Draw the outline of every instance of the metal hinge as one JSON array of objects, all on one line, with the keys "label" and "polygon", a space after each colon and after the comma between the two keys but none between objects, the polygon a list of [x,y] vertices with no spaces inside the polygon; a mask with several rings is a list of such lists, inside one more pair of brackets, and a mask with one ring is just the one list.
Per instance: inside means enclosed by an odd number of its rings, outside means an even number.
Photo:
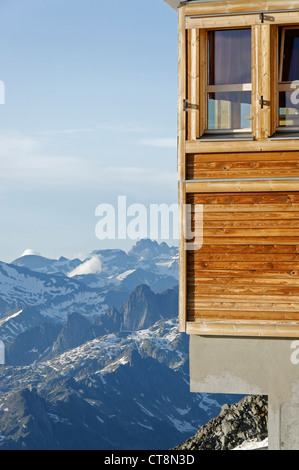
[{"label": "metal hinge", "polygon": [[183,108],[186,113],[189,109],[194,110],[199,110],[199,106],[197,104],[193,104],[189,103],[188,99],[184,99],[183,102]]},{"label": "metal hinge", "polygon": [[265,106],[270,106],[271,104],[271,102],[267,100],[264,99],[264,96],[261,96],[261,98],[259,102],[259,103],[261,107],[261,109],[264,109]]},{"label": "metal hinge", "polygon": [[266,21],[270,22],[274,22],[275,21],[275,17],[264,14],[266,13],[261,13],[260,15],[260,19],[262,24]]}]

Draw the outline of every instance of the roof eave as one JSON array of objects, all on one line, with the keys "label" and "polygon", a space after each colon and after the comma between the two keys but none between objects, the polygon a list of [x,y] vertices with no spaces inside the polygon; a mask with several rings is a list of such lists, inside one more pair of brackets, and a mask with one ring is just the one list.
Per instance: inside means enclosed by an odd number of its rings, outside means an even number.
[{"label": "roof eave", "polygon": [[181,0],[164,0],[166,3],[174,9],[177,10],[181,2]]}]

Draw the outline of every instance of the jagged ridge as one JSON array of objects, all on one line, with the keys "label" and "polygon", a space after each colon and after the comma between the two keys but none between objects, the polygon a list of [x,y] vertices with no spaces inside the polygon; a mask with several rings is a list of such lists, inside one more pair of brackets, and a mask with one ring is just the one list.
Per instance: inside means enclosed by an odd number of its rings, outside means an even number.
[{"label": "jagged ridge", "polygon": [[255,396],[251,395],[242,399],[239,403],[230,405],[224,405],[219,416],[213,419],[199,430],[194,437],[189,439],[175,448],[175,450],[232,450],[246,441],[256,440],[258,442],[262,442],[267,438],[268,434],[267,426],[268,422],[268,401],[266,396]]}]

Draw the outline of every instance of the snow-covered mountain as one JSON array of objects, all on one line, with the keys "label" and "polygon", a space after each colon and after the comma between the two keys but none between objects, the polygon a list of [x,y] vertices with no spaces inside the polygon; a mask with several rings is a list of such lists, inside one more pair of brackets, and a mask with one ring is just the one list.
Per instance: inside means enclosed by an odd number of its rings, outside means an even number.
[{"label": "snow-covered mountain", "polygon": [[77,268],[83,262],[79,259],[70,260],[66,258],[62,257],[57,260],[51,259],[46,258],[39,255],[30,254],[26,254],[13,261],[12,264],[20,267],[24,267],[36,272],[47,274],[61,274],[61,273],[66,275],[70,272]]},{"label": "snow-covered mountain", "polygon": [[0,449],[168,449],[189,438],[200,426],[219,413],[224,403],[235,401],[237,397],[191,394],[189,390],[188,355],[188,337],[178,332],[178,249],[147,240],[141,240],[127,253],[121,250],[96,250],[83,260],[61,258],[56,261],[32,254],[22,257],[10,264],[0,263],[0,339],[5,343],[6,365],[0,368]]},{"label": "snow-covered mountain", "polygon": [[58,260],[48,259],[39,255],[28,255],[22,256],[12,262],[13,265],[30,269],[35,272],[46,274],[63,274],[72,277],[80,277],[86,275],[93,275],[103,282],[119,283],[129,275],[138,269],[159,276],[171,276],[178,280],[178,251],[177,247],[170,247],[165,243],[158,244],[157,242],[146,239],[137,242],[135,246],[127,253],[119,249],[114,249],[96,250],[81,260],[77,258],[70,260],[62,256]]},{"label": "snow-covered mountain", "polygon": [[133,332],[112,333],[89,340],[78,346],[59,353],[50,359],[36,360],[29,366],[5,366],[0,372],[0,433],[2,437],[0,449],[103,449],[107,450],[162,449],[166,450],[195,433],[198,427],[217,414],[230,397],[201,394],[190,394],[189,390],[187,361],[188,357],[188,343],[185,337],[178,333],[176,320],[161,320],[149,328]]},{"label": "snow-covered mountain", "polygon": [[[104,298],[104,294],[98,289],[94,289],[76,280],[63,275],[43,274],[18,266],[5,264],[0,262],[0,339],[8,339],[7,335],[3,336],[3,331],[8,328],[16,328],[16,333],[19,333],[17,325],[22,323],[22,329],[27,328],[24,324],[24,315],[30,316],[28,307],[34,307],[34,310],[29,310],[35,318],[38,312],[41,316],[57,322],[63,322],[71,312],[78,312],[85,316],[92,317],[98,316],[106,311],[108,307],[105,303]],[[13,339],[14,334],[11,331]]]},{"label": "snow-covered mountain", "polygon": [[[178,285],[177,279],[178,271],[175,267],[178,259],[177,249],[148,240],[142,240],[128,253],[121,250],[102,250],[94,252],[81,262],[79,259],[69,260],[61,258],[57,261],[44,258],[38,255],[30,255],[24,256],[8,264],[0,262],[0,323],[6,327],[18,331],[17,325],[22,322],[21,331],[24,329],[23,317],[27,307],[35,307],[42,316],[57,322],[64,322],[68,315],[75,312],[92,319],[104,313],[111,307],[117,307],[124,303],[134,289],[141,284],[147,285],[156,293]],[[0,339],[8,338],[7,333],[3,336],[0,329]]]}]

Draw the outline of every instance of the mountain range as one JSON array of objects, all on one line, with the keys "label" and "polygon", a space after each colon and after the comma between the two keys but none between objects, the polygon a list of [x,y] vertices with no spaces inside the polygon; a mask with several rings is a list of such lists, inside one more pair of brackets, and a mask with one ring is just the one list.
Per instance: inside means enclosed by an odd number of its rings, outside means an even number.
[{"label": "mountain range", "polygon": [[56,260],[36,255],[23,256],[9,263],[0,262],[0,340],[5,344],[5,364],[0,369],[0,449],[115,450],[167,450],[186,440],[220,411],[222,405],[239,401],[240,396],[193,394],[189,392],[188,337],[178,332],[178,248],[146,239],[139,241],[128,253],[121,250],[96,250],[83,259],[69,259],[62,257]]}]

